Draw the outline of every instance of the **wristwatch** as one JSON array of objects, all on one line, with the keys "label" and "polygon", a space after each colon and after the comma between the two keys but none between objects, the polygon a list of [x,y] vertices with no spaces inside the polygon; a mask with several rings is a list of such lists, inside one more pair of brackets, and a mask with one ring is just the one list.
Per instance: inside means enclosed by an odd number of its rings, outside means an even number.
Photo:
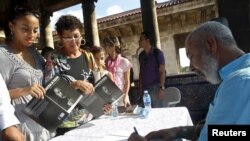
[{"label": "wristwatch", "polygon": [[159,84],[159,88],[163,90],[165,89],[165,86],[160,86]]}]

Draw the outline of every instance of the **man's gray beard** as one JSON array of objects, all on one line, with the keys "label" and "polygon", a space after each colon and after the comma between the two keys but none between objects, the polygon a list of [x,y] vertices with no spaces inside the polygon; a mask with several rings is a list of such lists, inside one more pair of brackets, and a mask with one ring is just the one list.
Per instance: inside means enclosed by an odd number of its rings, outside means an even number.
[{"label": "man's gray beard", "polygon": [[210,82],[212,84],[218,84],[222,81],[221,80],[218,74],[218,61],[210,56],[206,54],[203,58],[204,70],[206,80]]}]

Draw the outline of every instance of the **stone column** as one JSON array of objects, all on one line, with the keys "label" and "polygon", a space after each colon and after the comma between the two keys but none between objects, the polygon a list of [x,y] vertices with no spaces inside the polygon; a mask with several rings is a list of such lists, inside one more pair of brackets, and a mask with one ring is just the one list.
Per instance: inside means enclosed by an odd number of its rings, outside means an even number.
[{"label": "stone column", "polygon": [[82,5],[84,22],[85,38],[86,42],[92,45],[100,46],[99,37],[97,22],[96,17],[95,10],[95,6],[94,1],[96,0],[82,0]]},{"label": "stone column", "polygon": [[160,41],[159,30],[157,16],[156,8],[155,4],[155,0],[140,0],[141,6],[142,19],[143,29],[144,31],[148,31],[151,32],[153,40],[152,43],[155,46],[159,48],[161,48]]},{"label": "stone column", "polygon": [[53,36],[52,31],[50,20],[50,16],[52,16],[52,13],[48,12],[47,12],[43,10],[41,13],[40,31],[40,44],[42,48],[46,46],[54,48]]}]

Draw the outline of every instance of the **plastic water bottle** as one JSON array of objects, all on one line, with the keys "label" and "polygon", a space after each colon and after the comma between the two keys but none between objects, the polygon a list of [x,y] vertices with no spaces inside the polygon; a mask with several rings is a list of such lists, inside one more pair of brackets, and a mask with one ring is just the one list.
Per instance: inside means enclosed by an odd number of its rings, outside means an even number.
[{"label": "plastic water bottle", "polygon": [[141,115],[143,117],[148,117],[148,116],[150,112],[152,107],[151,106],[151,98],[147,90],[145,90],[144,93],[143,97],[144,107],[142,110]]},{"label": "plastic water bottle", "polygon": [[112,104],[112,113],[111,114],[112,118],[116,118],[119,114],[118,110],[118,106],[117,102],[116,102]]}]

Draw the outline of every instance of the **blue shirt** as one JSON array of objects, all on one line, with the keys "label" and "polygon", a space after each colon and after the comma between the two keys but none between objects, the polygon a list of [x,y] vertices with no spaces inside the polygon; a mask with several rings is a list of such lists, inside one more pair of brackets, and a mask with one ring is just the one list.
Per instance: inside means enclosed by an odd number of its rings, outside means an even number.
[{"label": "blue shirt", "polygon": [[205,124],[200,134],[199,141],[208,141],[208,125],[213,124],[225,124],[223,125],[230,124],[250,124],[250,54],[245,54],[223,67],[219,72],[222,82],[218,88],[216,92],[215,96],[213,100],[209,106],[209,110],[207,115]]}]

